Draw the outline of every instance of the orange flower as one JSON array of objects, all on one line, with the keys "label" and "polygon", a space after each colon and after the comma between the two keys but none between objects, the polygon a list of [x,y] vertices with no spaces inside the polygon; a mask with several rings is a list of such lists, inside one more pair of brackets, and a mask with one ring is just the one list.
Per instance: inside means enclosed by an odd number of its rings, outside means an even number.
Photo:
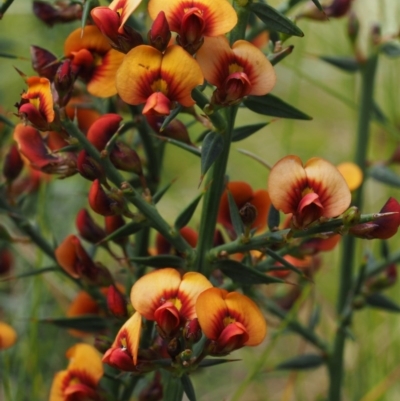
[{"label": "orange flower", "polygon": [[194,272],[185,273],[182,278],[178,271],[172,268],[165,268],[163,269],[154,271],[140,278],[133,286],[131,292],[131,301],[134,309],[147,319],[156,321],[160,329],[166,338],[170,336],[186,323],[187,320],[193,320],[196,316],[195,304],[199,294],[208,288],[212,287],[211,283],[201,274]]},{"label": "orange flower", "polygon": [[67,351],[66,356],[70,361],[67,369],[59,372],[54,377],[50,393],[49,401],[68,401],[73,399],[80,400],[86,399],[96,401],[103,400],[98,391],[98,384],[103,374],[103,368],[101,359],[97,350],[90,345],[82,343],[78,343]]},{"label": "orange flower", "polygon": [[346,181],[349,187],[350,191],[355,191],[361,184],[363,180],[363,174],[359,166],[351,162],[344,162],[338,165],[337,164],[337,168],[341,174],[342,174]]},{"label": "orange flower", "polygon": [[349,207],[351,199],[351,194],[347,184],[343,177],[336,168],[330,163],[320,158],[315,157],[309,160],[304,166],[299,158],[293,155],[289,155],[277,162],[271,170],[268,183],[268,190],[271,201],[275,208],[286,213],[293,213],[293,224],[297,227],[304,227],[322,217],[331,218],[338,216],[342,213]]},{"label": "orange flower", "polygon": [[79,28],[72,32],[66,40],[64,47],[64,55],[72,59],[72,67],[75,74],[80,76],[87,84],[87,89],[90,94],[100,97],[108,97],[116,94],[117,92],[115,85],[115,75],[124,57],[123,54],[111,48],[111,46],[96,26],[86,26],[81,37],[82,30]]},{"label": "orange flower", "polygon": [[197,86],[203,83],[203,77],[200,68],[195,60],[190,56],[179,46],[169,46],[164,54],[151,46],[141,45],[131,50],[125,57],[117,73],[116,82],[118,93],[125,102],[132,105],[138,105],[145,102],[143,114],[168,115],[173,107],[172,102],[177,102],[186,107],[193,106],[195,103],[191,96],[191,91]]},{"label": "orange flower", "polygon": [[258,96],[266,94],[272,90],[276,81],[276,75],[273,67],[264,54],[256,47],[250,43],[244,40],[236,41],[233,45],[231,50],[228,40],[223,36],[212,38],[206,38],[204,44],[198,52],[196,56],[205,78],[210,83],[217,87],[212,98],[212,103],[222,105],[229,105],[237,103],[245,96],[250,95],[254,95]]},{"label": "orange flower", "polygon": [[28,92],[21,94],[22,101],[17,105],[19,114],[25,121],[29,121],[33,126],[40,130],[45,131],[50,129],[50,124],[55,120],[55,113],[53,107],[53,97],[52,97],[50,81],[47,78],[34,76],[32,77],[24,77],[25,81],[28,85]]},{"label": "orange flower", "polygon": [[199,49],[203,42],[204,37],[223,35],[233,29],[237,22],[237,16],[235,11],[229,2],[225,0],[170,0],[167,2],[164,0],[150,0],[148,10],[151,18],[155,20],[160,11],[164,11],[167,20],[171,30],[178,33],[177,42],[191,54],[194,54]]},{"label": "orange flower", "polygon": [[225,354],[242,347],[246,345],[253,346],[260,344],[266,336],[267,328],[265,320],[257,305],[249,298],[237,292],[231,292],[229,293],[225,290],[217,288],[211,288],[204,291],[198,296],[196,304],[196,310],[199,322],[205,336],[213,342],[210,349],[210,354],[214,355]]},{"label": "orange flower", "polygon": [[17,339],[17,335],[15,330],[12,327],[5,323],[0,321],[0,350],[3,350],[9,348],[14,345]]},{"label": "orange flower", "polygon": [[95,108],[94,105],[91,105],[91,100],[88,95],[87,97],[81,96],[77,96],[71,98],[65,109],[68,116],[72,121],[76,118],[78,127],[82,132],[86,134],[91,126],[101,115]]},{"label": "orange flower", "polygon": [[239,210],[240,211],[248,202],[257,209],[257,216],[251,226],[251,228],[256,228],[258,231],[263,229],[266,225],[270,204],[269,196],[267,191],[262,189],[253,192],[251,186],[245,182],[239,181],[233,181],[228,183],[220,201],[218,216],[218,222],[222,224],[230,233],[233,233],[233,226],[231,221],[228,197],[228,191],[230,192]]}]

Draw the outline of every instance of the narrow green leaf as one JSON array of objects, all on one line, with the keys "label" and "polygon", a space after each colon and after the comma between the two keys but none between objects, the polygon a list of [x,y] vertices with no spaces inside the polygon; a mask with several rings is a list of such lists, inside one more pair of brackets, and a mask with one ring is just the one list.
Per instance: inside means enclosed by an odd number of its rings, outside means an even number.
[{"label": "narrow green leaf", "polygon": [[300,370],[317,368],[325,363],[325,358],[320,355],[312,354],[303,354],[305,355],[300,355],[287,360],[277,365],[274,369],[277,370]]},{"label": "narrow green leaf", "polygon": [[153,199],[154,204],[156,204],[161,200],[164,195],[172,185],[175,181],[176,180],[174,180],[161,187],[152,197],[152,201]]},{"label": "narrow green leaf", "polygon": [[52,267],[48,267],[37,269],[36,269],[13,276],[6,277],[0,279],[0,282],[6,281],[17,280],[17,279],[29,277],[43,274],[44,273],[55,271],[59,271],[60,269],[61,268],[54,266],[50,266]]},{"label": "narrow green leaf", "polygon": [[273,116],[283,118],[306,120],[311,120],[312,118],[299,110],[288,104],[282,100],[277,97],[269,94],[262,96],[248,96],[243,102],[245,106],[256,113],[265,115],[269,116]]},{"label": "narrow green leaf", "polygon": [[261,129],[269,124],[270,123],[261,123],[257,124],[251,125],[235,128],[232,134],[232,142],[236,142],[246,138],[252,135],[257,132]]},{"label": "narrow green leaf", "polygon": [[383,259],[388,260],[390,256],[390,251],[389,246],[387,241],[383,240],[381,241],[380,242],[380,255],[381,255]]},{"label": "narrow green leaf", "polygon": [[223,145],[224,139],[222,135],[216,132],[211,131],[204,139],[201,151],[201,172],[202,178],[214,162],[221,153],[223,149]]},{"label": "narrow green leaf", "polygon": [[220,260],[215,264],[224,274],[230,278],[235,282],[244,285],[263,284],[280,283],[284,283],[284,281],[278,278],[267,275],[241,263],[233,260]]},{"label": "narrow green leaf", "polygon": [[176,118],[179,113],[180,113],[182,109],[182,105],[179,104],[178,107],[177,107],[171,111],[171,113],[167,116],[162,125],[160,128],[160,132],[162,132],[169,124],[172,120]]},{"label": "narrow green leaf", "polygon": [[255,13],[257,17],[261,19],[269,30],[276,31],[284,33],[291,35],[303,37],[305,35],[302,31],[294,22],[284,15],[272,7],[266,4],[262,3],[250,3],[250,10]]},{"label": "narrow green leaf", "polygon": [[190,153],[200,157],[201,153],[199,149],[193,145],[190,145],[184,142],[171,138],[159,135],[154,135],[152,135],[164,142],[166,142],[174,145],[180,148],[189,152]]},{"label": "narrow green leaf", "polygon": [[18,59],[25,60],[31,60],[28,58],[24,57],[11,54],[7,53],[4,53],[0,52],[0,58]]},{"label": "narrow green leaf", "polygon": [[0,115],[0,122],[1,122],[7,125],[12,128],[16,127],[15,126],[15,124],[9,119],[5,116],[1,114]]},{"label": "narrow green leaf", "polygon": [[395,312],[399,313],[400,311],[400,305],[397,304],[389,298],[384,295],[380,293],[375,293],[366,297],[366,302],[369,306],[387,311],[388,312]]},{"label": "narrow green leaf", "polygon": [[389,57],[396,57],[400,56],[400,44],[399,42],[391,41],[390,42],[386,42],[381,45],[380,47],[380,51],[384,54]]},{"label": "narrow green leaf", "polygon": [[178,230],[187,225],[191,219],[204,193],[200,193],[181,213],[177,218],[175,222],[174,227]]},{"label": "narrow green leaf", "polygon": [[151,267],[161,268],[164,267],[168,267],[185,268],[186,264],[185,260],[180,257],[173,255],[155,255],[157,256],[141,257],[134,257],[130,258],[130,261]]},{"label": "narrow green leaf", "polygon": [[319,56],[320,59],[344,71],[354,73],[352,72],[357,72],[359,69],[359,65],[356,59],[352,57],[341,57],[323,56]]},{"label": "narrow green leaf", "polygon": [[400,187],[400,176],[396,174],[396,173],[386,166],[382,165],[374,165],[368,169],[368,175],[378,181],[389,185],[395,187]]},{"label": "narrow green leaf", "polygon": [[203,141],[206,136],[212,131],[209,130],[205,130],[195,139],[195,143],[199,143]]},{"label": "narrow green leaf", "polygon": [[292,45],[290,45],[279,52],[268,55],[268,58],[271,63],[273,66],[277,64],[291,54],[294,48],[294,46]]},{"label": "narrow green leaf", "polygon": [[107,319],[101,317],[96,315],[92,315],[88,314],[83,316],[67,318],[53,318],[43,319],[39,320],[39,323],[52,324],[63,328],[80,330],[88,332],[96,332],[104,330],[108,327],[108,323]]},{"label": "narrow green leaf", "polygon": [[199,367],[207,367],[214,366],[226,363],[240,361],[240,359],[228,359],[217,358],[213,359],[205,359],[200,362]]},{"label": "narrow green leaf", "polygon": [[183,374],[181,377],[181,382],[185,393],[189,400],[190,401],[196,401],[196,397],[193,385],[188,375],[187,374]]},{"label": "narrow green leaf", "polygon": [[109,235],[102,240],[99,244],[101,244],[107,242],[111,240],[116,240],[125,237],[129,236],[136,233],[145,227],[147,227],[149,224],[147,220],[145,220],[141,222],[137,222],[133,221],[126,224]]},{"label": "narrow green leaf", "polygon": [[235,232],[237,236],[239,236],[244,232],[244,228],[242,220],[238,208],[230,191],[228,189],[228,200],[230,215],[231,221]]},{"label": "narrow green leaf", "polygon": [[318,0],[312,0],[313,2],[319,10],[319,11],[324,12],[324,11],[321,5]]},{"label": "narrow green leaf", "polygon": [[378,121],[382,123],[386,123],[388,122],[388,118],[387,117],[382,110],[379,105],[375,102],[374,101],[373,108],[373,112],[374,118]]},{"label": "narrow green leaf", "polygon": [[265,250],[266,254],[268,255],[283,266],[288,269],[300,275],[301,276],[305,275],[304,274],[302,271],[294,266],[281,256],[275,252],[271,249],[270,250],[269,248]]},{"label": "narrow green leaf", "polygon": [[271,231],[279,227],[280,221],[280,213],[271,203],[270,208],[268,215],[268,227]]},{"label": "narrow green leaf", "polygon": [[313,309],[310,317],[308,327],[312,330],[316,329],[315,328],[319,323],[321,315],[321,308],[320,304],[316,304]]},{"label": "narrow green leaf", "polygon": [[94,5],[94,1],[92,0],[87,0],[84,2],[81,20],[81,28],[82,30],[81,35],[83,35],[83,31],[86,25],[89,14]]}]

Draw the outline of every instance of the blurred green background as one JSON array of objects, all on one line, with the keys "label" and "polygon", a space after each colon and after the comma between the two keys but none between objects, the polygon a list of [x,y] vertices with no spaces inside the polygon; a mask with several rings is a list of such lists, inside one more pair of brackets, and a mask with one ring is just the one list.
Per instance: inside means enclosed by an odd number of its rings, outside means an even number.
[{"label": "blurred green background", "polygon": [[[231,180],[246,180],[256,189],[266,187],[268,170],[238,151],[243,148],[257,155],[271,165],[287,154],[296,154],[305,161],[314,156],[323,157],[335,164],[353,159],[359,95],[359,76],[342,71],[320,60],[318,55],[352,56],[352,49],[346,35],[347,17],[338,20],[332,19],[323,23],[303,20],[298,23],[305,34],[304,38],[294,38],[285,43],[295,45],[293,53],[276,67],[278,81],[273,93],[313,117],[312,121],[276,120],[253,136],[233,145],[227,171]],[[13,348],[0,354],[0,401],[47,400],[53,374],[66,366],[65,351],[75,340],[62,329],[35,323],[38,318],[61,316],[77,290],[51,273],[44,276],[0,284],[0,319],[12,323],[18,331],[19,341]],[[192,376],[200,401],[229,400],[257,361],[263,348],[274,342],[268,357],[241,399],[248,401],[267,401],[322,400],[328,385],[325,368],[296,373],[269,371],[274,365],[292,356],[313,350],[302,339],[288,333],[273,340],[280,323],[268,315],[269,335],[265,344],[256,349],[245,349],[234,353],[232,358],[243,358],[243,361],[207,369]],[[400,317],[396,314],[390,314],[367,308],[355,314],[354,325],[355,340],[347,342],[344,401],[392,401],[400,399]],[[29,45],[39,45],[61,57],[64,39],[79,24],[73,23],[48,28],[33,16],[29,0],[16,0],[0,22],[0,52],[29,58]],[[35,219],[47,237],[61,241],[68,233],[75,233],[74,217],[80,208],[87,205],[86,197],[87,183],[78,176],[54,181],[40,190]],[[373,124],[369,159],[374,162],[388,159],[399,143],[400,133],[400,59],[380,57],[375,99],[388,118],[393,129],[389,132],[377,124]],[[200,173],[199,159],[168,144],[162,183],[177,179],[172,188],[159,204],[162,215],[172,223],[183,206],[187,205],[199,192],[198,186]],[[335,324],[335,306],[338,278],[339,249],[323,257],[324,263],[318,274],[310,296],[301,309],[301,316],[306,319],[314,302],[320,303],[323,312],[318,332],[329,341],[333,339]],[[360,47],[364,53],[368,53],[369,29],[373,23],[380,23],[383,36],[400,31],[400,5],[398,0],[355,0],[353,6],[361,22]],[[33,73],[29,60],[1,58],[0,103],[8,114],[14,112],[14,105],[25,86],[13,66],[29,75]],[[363,213],[377,212],[390,195],[400,199],[400,191],[367,179]],[[29,245],[14,245],[18,254],[16,272],[22,272],[34,267],[49,266],[49,261]],[[240,111],[239,125],[273,120],[247,111]],[[360,252],[378,249],[378,242],[360,241]],[[396,301],[400,302],[398,282],[388,293]],[[389,241],[391,249],[398,249],[400,242],[398,236]],[[198,129],[192,135],[193,140],[202,130]],[[190,224],[196,228],[197,220]],[[5,217],[0,214],[0,224]]]}]

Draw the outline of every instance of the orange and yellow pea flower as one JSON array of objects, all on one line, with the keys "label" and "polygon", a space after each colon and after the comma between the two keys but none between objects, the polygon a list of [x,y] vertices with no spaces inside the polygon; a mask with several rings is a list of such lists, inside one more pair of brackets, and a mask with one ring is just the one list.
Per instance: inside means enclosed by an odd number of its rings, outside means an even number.
[{"label": "orange and yellow pea flower", "polygon": [[206,337],[212,341],[209,351],[211,355],[219,355],[229,353],[244,346],[254,346],[260,344],[265,338],[267,331],[267,327],[265,319],[256,304],[246,296],[236,292],[232,292],[228,293],[225,289],[211,288],[202,292],[197,298],[196,307],[197,316],[202,330]]},{"label": "orange and yellow pea flower", "polygon": [[348,186],[345,180],[335,166],[323,159],[315,157],[307,161],[304,166],[299,157],[293,155],[289,155],[277,162],[273,167],[270,173],[268,184],[268,191],[270,196],[271,202],[277,210],[281,210],[284,214],[293,213],[293,226],[300,227],[305,227],[322,217],[327,218],[332,218],[337,216],[344,212],[349,206],[351,201],[351,194]]},{"label": "orange and yellow pea flower", "polygon": [[251,95],[259,96],[269,93],[275,85],[276,81],[276,76],[274,68],[264,54],[256,47],[250,43],[244,40],[236,41],[231,48],[227,39],[223,35],[218,37],[206,38],[203,45],[197,53],[196,58],[202,70],[204,76],[206,80],[217,88],[212,97],[212,103],[222,105],[227,105],[234,104],[241,100],[244,96]]},{"label": "orange and yellow pea flower", "polygon": [[108,41],[96,26],[91,25],[84,28],[83,35],[81,36],[82,30],[79,28],[72,32],[65,41],[64,50],[65,56],[72,59],[72,67],[75,73],[87,83],[87,89],[90,94],[100,97],[109,97],[115,95],[117,92],[115,85],[115,75],[125,55],[113,49]]},{"label": "orange and yellow pea flower", "polygon": [[14,345],[17,339],[17,334],[15,330],[9,325],[5,323],[0,321],[0,350],[4,350]]},{"label": "orange and yellow pea flower", "polygon": [[148,10],[151,18],[155,20],[161,10],[164,12],[171,30],[178,33],[177,42],[191,54],[194,54],[199,49],[203,42],[203,37],[210,37],[222,35],[233,29],[237,22],[237,14],[229,2],[225,0],[170,0],[166,2],[165,0],[150,0]]},{"label": "orange and yellow pea flower", "polygon": [[98,351],[90,345],[82,343],[78,343],[67,351],[66,356],[70,361],[66,370],[58,372],[54,377],[50,393],[49,401],[89,400],[94,401],[100,401],[104,398],[99,394],[98,384],[103,374],[103,365]]},{"label": "orange and yellow pea flower", "polygon": [[337,164],[337,168],[341,174],[342,174],[346,181],[349,187],[350,191],[355,191],[361,184],[363,180],[363,175],[362,171],[359,166],[351,162],[344,162],[338,165]]},{"label": "orange and yellow pea flower", "polygon": [[137,105],[145,103],[143,114],[168,115],[173,107],[173,102],[177,102],[186,107],[192,107],[195,103],[191,96],[192,89],[203,83],[203,76],[200,68],[196,61],[179,46],[171,46],[163,53],[150,46],[142,45],[132,49],[125,57],[117,73],[116,82],[118,93],[125,102],[132,105]]}]

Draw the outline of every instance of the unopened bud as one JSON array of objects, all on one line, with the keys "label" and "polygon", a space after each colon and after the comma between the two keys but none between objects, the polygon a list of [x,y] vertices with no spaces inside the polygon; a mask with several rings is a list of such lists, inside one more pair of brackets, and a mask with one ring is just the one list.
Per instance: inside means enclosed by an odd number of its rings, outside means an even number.
[{"label": "unopened bud", "polygon": [[89,204],[94,212],[104,216],[111,216],[123,213],[126,209],[124,201],[123,196],[116,193],[106,193],[102,187],[99,180],[96,178],[90,188],[88,197],[89,201]]},{"label": "unopened bud", "polygon": [[122,117],[117,114],[105,114],[95,121],[89,129],[87,135],[87,139],[95,146],[98,151],[102,151],[106,146],[109,141],[112,137],[118,130]]},{"label": "unopened bud", "polygon": [[6,155],[4,160],[3,169],[3,174],[7,181],[10,182],[14,181],[19,175],[24,165],[23,161],[19,152],[16,144],[13,144]]},{"label": "unopened bud", "polygon": [[54,84],[56,90],[59,98],[58,102],[61,107],[65,106],[71,98],[75,77],[72,72],[71,65],[71,60],[66,58],[59,67],[55,75]]},{"label": "unopened bud", "polygon": [[77,169],[81,176],[88,180],[93,181],[97,179],[101,181],[101,182],[105,182],[105,172],[102,166],[95,160],[90,156],[88,154],[84,149],[78,154],[77,163]]},{"label": "unopened bud", "polygon": [[103,335],[98,335],[100,336],[96,336],[94,340],[94,346],[97,350],[103,354],[111,347],[112,343],[112,342],[108,337]]},{"label": "unopened bud", "polygon": [[32,68],[37,72],[40,77],[44,77],[52,81],[53,81],[57,70],[60,64],[55,55],[43,48],[36,46],[31,46],[30,51],[32,63]]},{"label": "unopened bud", "polygon": [[258,213],[257,208],[253,205],[251,203],[247,202],[239,211],[240,216],[243,223],[246,227],[250,227],[255,221],[257,217]]},{"label": "unopened bud", "polygon": [[110,159],[114,166],[118,169],[123,171],[132,172],[138,175],[143,175],[141,161],[136,151],[130,148],[129,146],[122,142],[116,142],[110,154]]},{"label": "unopened bud", "polygon": [[[105,225],[106,235],[110,235],[125,225],[125,221],[121,215],[114,215],[110,216],[105,216]],[[112,240],[115,242],[121,245],[125,244],[127,237],[119,237],[119,238]]]},{"label": "unopened bud", "polygon": [[114,316],[119,317],[126,317],[128,316],[127,305],[126,301],[124,297],[119,291],[116,287],[115,285],[111,285],[108,289],[107,296],[107,303],[108,309]]},{"label": "unopened bud", "polygon": [[101,241],[106,235],[105,231],[97,224],[95,222],[86,209],[81,209],[78,213],[76,219],[76,226],[81,237],[91,243],[95,244]]},{"label": "unopened bud", "polygon": [[[82,19],[82,5],[71,1],[58,1],[54,6],[46,2],[38,0],[33,1],[33,11],[37,18],[38,18],[48,25],[52,26],[57,23],[65,23]],[[94,2],[90,3],[95,6]]]},{"label": "unopened bud", "polygon": [[150,44],[155,48],[161,52],[165,51],[168,45],[171,38],[171,33],[167,19],[164,12],[160,11],[153,23],[151,28],[148,34],[148,39]]},{"label": "unopened bud", "polygon": [[193,344],[197,342],[201,339],[202,335],[202,331],[199,323],[197,318],[194,318],[193,320],[187,321],[184,330],[184,336],[187,341],[191,344]]}]

